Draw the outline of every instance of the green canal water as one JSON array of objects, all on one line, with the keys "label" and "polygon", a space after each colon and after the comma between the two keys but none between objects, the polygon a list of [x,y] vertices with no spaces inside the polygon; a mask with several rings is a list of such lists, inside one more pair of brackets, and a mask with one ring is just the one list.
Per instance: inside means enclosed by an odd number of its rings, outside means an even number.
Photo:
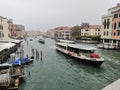
[{"label": "green canal water", "polygon": [[[97,49],[96,53],[100,54],[103,58],[104,56],[105,62],[99,67],[93,67],[92,65],[88,65],[78,62],[71,58],[70,58],[67,56],[58,52],[56,52],[55,45],[55,41],[51,39],[47,38],[45,40],[45,44],[38,43],[38,39],[37,38],[33,38],[33,41],[30,41],[28,37],[28,40],[29,42],[27,46],[26,43],[26,42],[21,43],[24,45],[24,50],[25,54],[27,54],[31,55],[31,47],[40,51],[42,50],[43,58],[42,56],[42,61],[39,59],[38,58],[33,61],[35,62],[25,68],[27,70],[25,71],[30,71],[30,73],[31,77],[27,78],[26,82],[22,82],[20,85],[19,90],[100,90],[106,86],[119,78],[120,78],[120,51],[110,50]],[[83,44],[83,45],[95,47],[97,48],[96,45],[91,45]]]}]

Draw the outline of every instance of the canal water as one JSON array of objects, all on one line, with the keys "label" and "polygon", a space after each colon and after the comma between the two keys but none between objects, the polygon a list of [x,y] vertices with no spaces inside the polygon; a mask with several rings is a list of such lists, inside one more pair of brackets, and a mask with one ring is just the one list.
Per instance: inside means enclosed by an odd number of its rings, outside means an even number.
[{"label": "canal water", "polygon": [[[31,36],[26,40],[29,41],[27,46],[27,42],[24,41],[22,44],[24,46],[24,50],[25,54],[29,54],[30,57],[32,55],[31,51],[31,47],[40,51],[42,50],[42,60],[38,58],[35,58],[34,63],[26,67],[25,66],[26,71],[30,71],[30,76],[31,77],[27,78],[26,82],[22,82],[20,85],[19,90],[100,90],[106,86],[119,78],[120,78],[120,51],[110,50],[97,49],[96,53],[97,53],[104,57],[105,61],[100,67],[93,67],[92,65],[88,65],[78,62],[71,58],[63,54],[56,51],[55,46],[55,41],[51,39],[47,38],[45,40],[45,44],[42,44],[38,42],[38,38],[33,38],[32,37],[33,41],[30,41]],[[97,46],[95,45],[83,44],[83,45],[95,47],[97,48]]]}]

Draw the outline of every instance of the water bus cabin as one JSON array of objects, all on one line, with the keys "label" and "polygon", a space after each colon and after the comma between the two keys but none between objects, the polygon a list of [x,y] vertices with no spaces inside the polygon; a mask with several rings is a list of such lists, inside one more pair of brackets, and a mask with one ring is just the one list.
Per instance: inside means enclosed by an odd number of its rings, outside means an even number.
[{"label": "water bus cabin", "polygon": [[92,64],[96,66],[100,66],[104,61],[104,59],[97,54],[95,52],[96,48],[88,47],[84,47],[77,44],[73,44],[61,43],[56,43],[56,50],[61,52],[67,55],[76,59],[81,62],[86,62],[84,63]]}]

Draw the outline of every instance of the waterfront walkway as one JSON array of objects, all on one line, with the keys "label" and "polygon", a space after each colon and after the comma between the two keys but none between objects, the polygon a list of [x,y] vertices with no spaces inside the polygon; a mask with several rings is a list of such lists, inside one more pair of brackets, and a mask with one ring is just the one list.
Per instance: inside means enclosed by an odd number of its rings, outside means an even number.
[{"label": "waterfront walkway", "polygon": [[103,90],[120,90],[120,79],[118,79],[118,80],[114,82],[102,89]]}]

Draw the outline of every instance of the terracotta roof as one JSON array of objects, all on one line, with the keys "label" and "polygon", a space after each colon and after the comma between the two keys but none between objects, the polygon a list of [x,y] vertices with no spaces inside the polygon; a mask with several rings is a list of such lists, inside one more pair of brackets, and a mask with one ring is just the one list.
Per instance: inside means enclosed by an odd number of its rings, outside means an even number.
[{"label": "terracotta roof", "polygon": [[72,27],[65,26],[61,26],[54,29],[55,30],[70,30],[71,28]]},{"label": "terracotta roof", "polygon": [[90,25],[89,28],[92,29],[100,29],[102,27],[99,25]]}]

